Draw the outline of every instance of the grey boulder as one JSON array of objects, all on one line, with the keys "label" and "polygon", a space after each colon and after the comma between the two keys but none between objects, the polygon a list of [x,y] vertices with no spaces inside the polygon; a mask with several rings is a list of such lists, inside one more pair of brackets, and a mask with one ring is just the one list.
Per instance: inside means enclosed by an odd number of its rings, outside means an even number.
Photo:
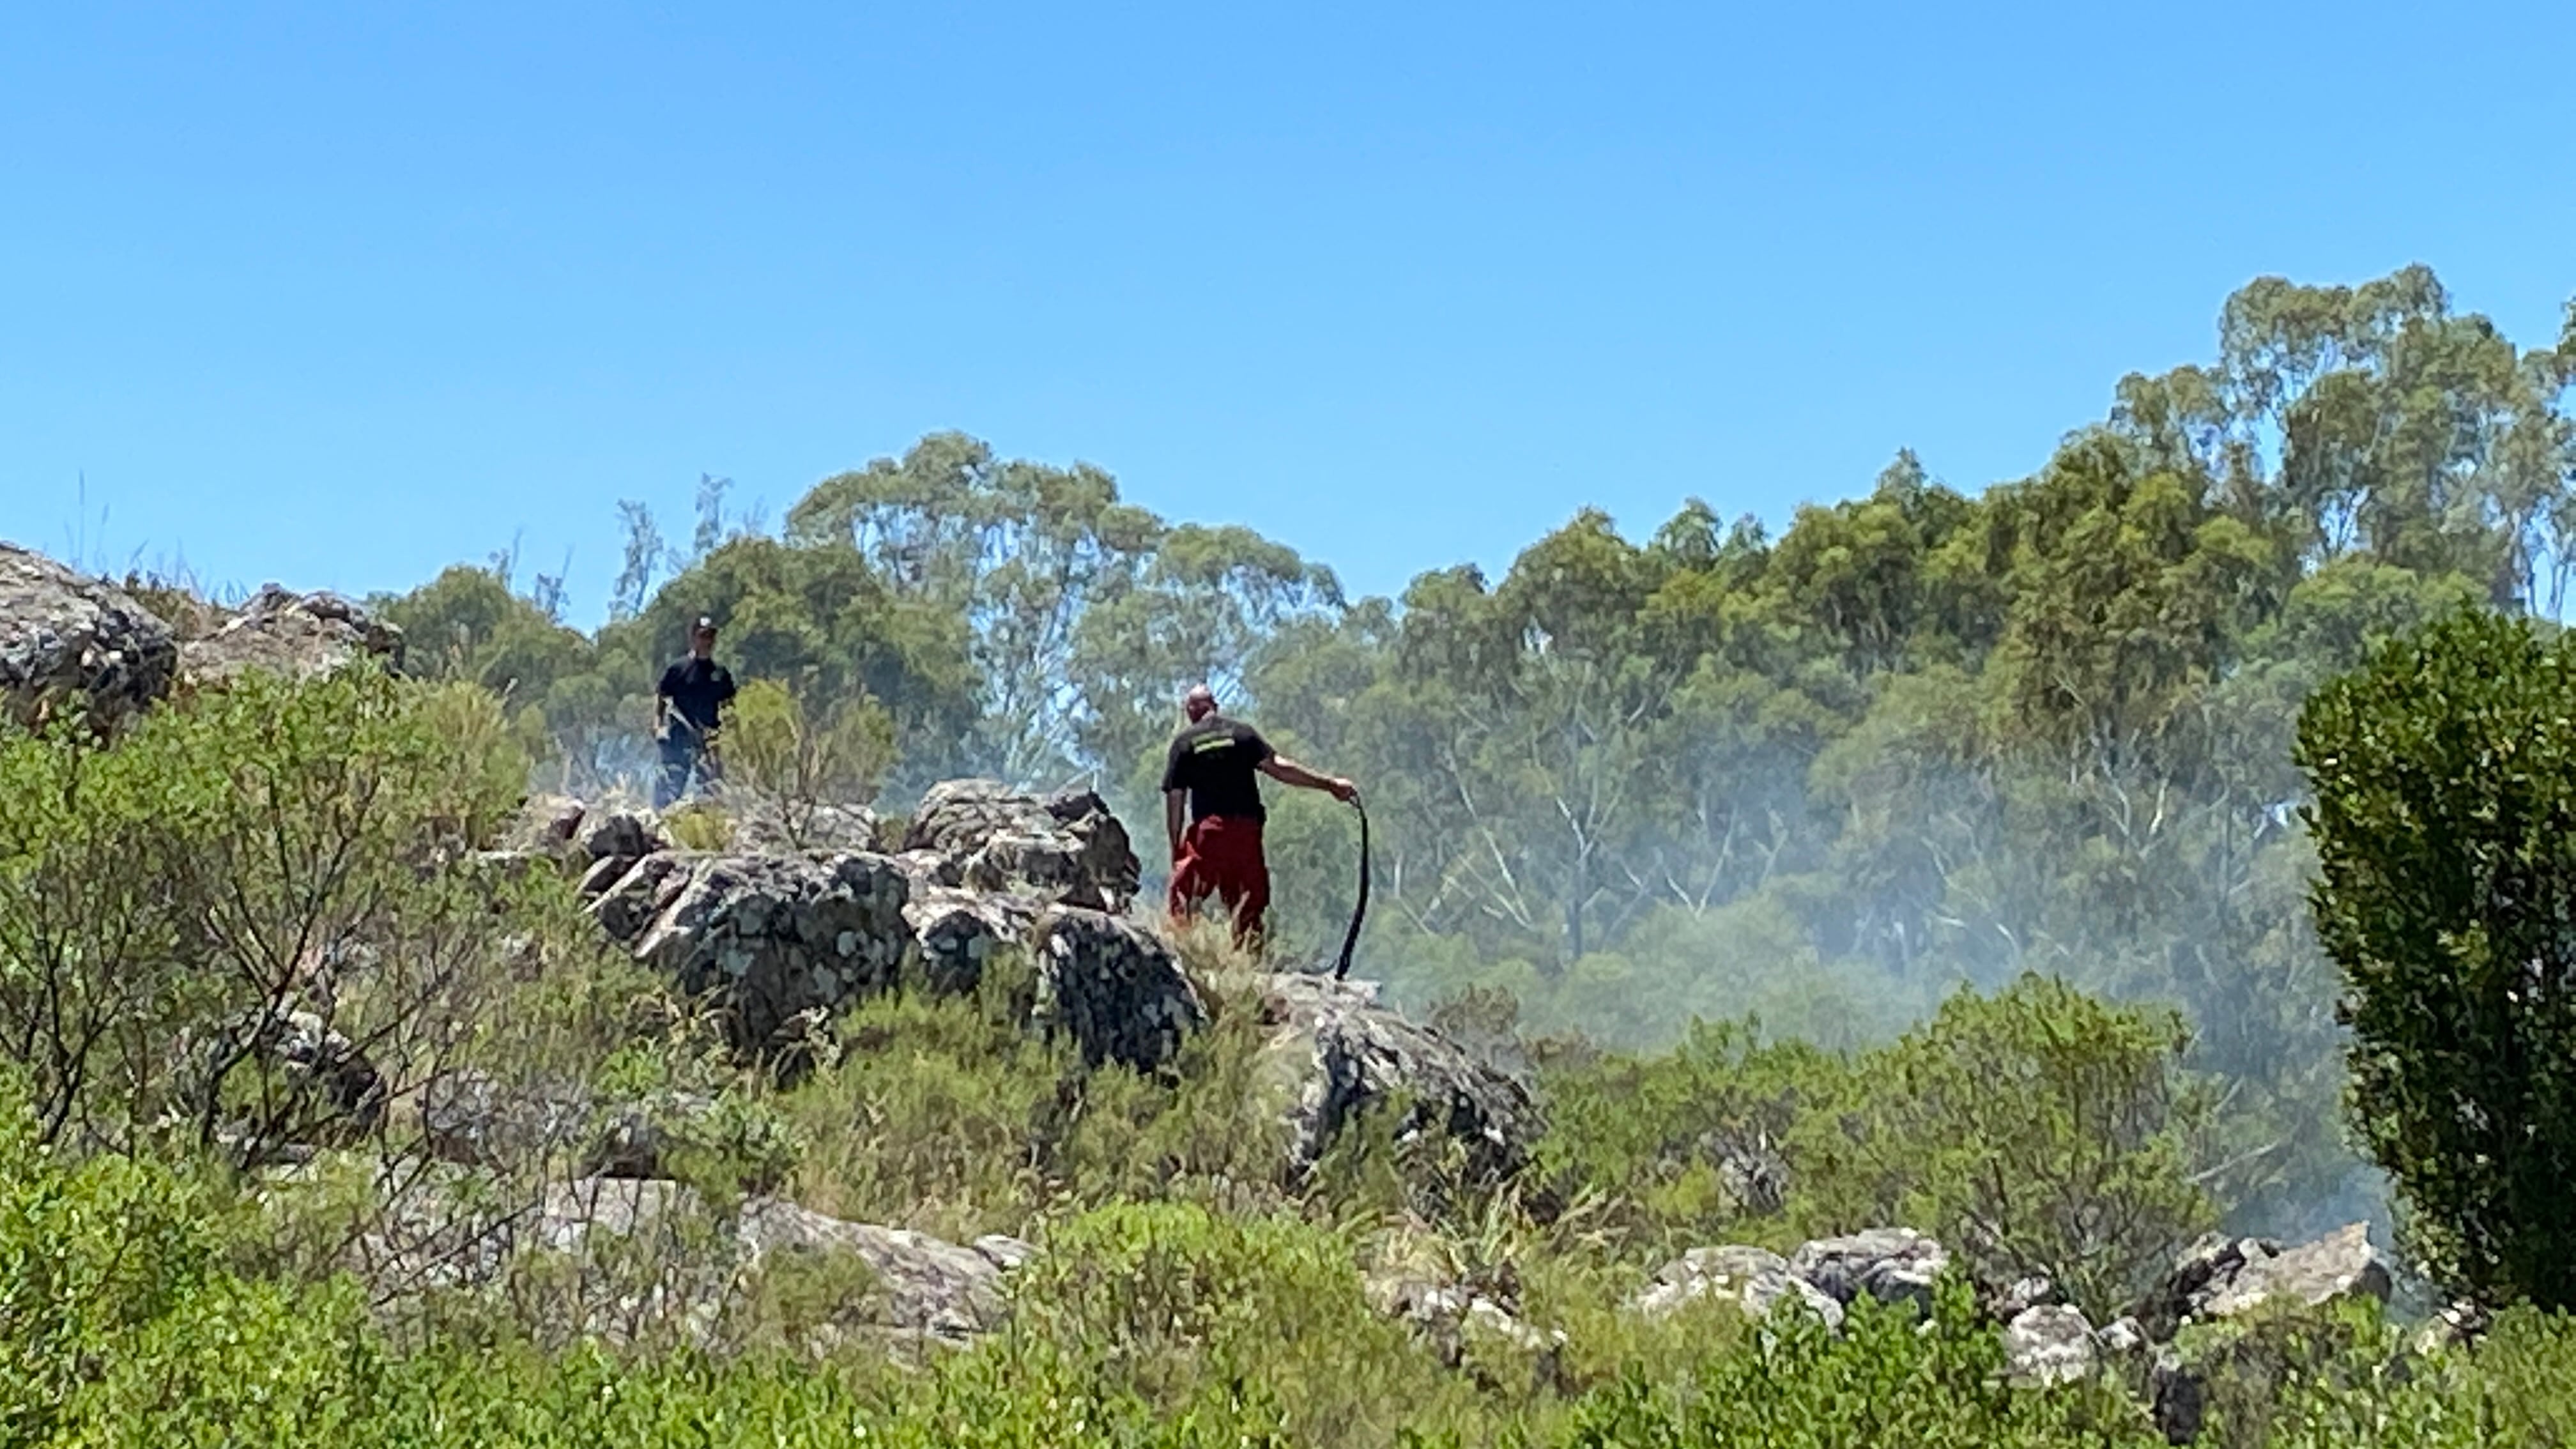
[{"label": "grey boulder", "polygon": [[272,583],[209,632],[180,646],[180,679],[192,686],[219,685],[256,671],[294,680],[314,678],[363,662],[399,669],[403,663],[404,641],[401,631],[347,598],[325,592],[296,594]]},{"label": "grey boulder", "polygon": [[1339,1134],[1366,1112],[1401,1099],[1409,1104],[1395,1129],[1399,1142],[1444,1138],[1465,1148],[1469,1172],[1491,1182],[1514,1176],[1525,1164],[1545,1125],[1538,1106],[1519,1080],[1494,1069],[1449,1038],[1379,1005],[1373,984],[1284,973],[1267,978],[1262,1008],[1273,1033],[1267,1052],[1292,1078],[1295,1137],[1293,1168],[1301,1173],[1316,1164]]},{"label": "grey boulder", "polygon": [[1809,1241],[1797,1249],[1790,1259],[1791,1270],[1845,1307],[1864,1296],[1889,1304],[1909,1301],[1928,1314],[1931,1308],[1934,1283],[1950,1261],[1941,1243],[1909,1228],[1877,1228],[1843,1236]]},{"label": "grey boulder", "polygon": [[98,722],[108,725],[134,715],[167,695],[177,674],[179,647],[171,628],[124,589],[82,575],[34,551],[0,542],[0,715],[28,725],[50,717],[69,703],[85,707]]},{"label": "grey boulder", "polygon": [[1037,920],[1037,907],[1018,898],[989,896],[917,883],[903,911],[923,981],[934,994],[967,994],[979,988],[987,965],[1001,952],[1024,946]]},{"label": "grey boulder", "polygon": [[1048,1033],[1065,1035],[1077,1044],[1088,1067],[1114,1061],[1139,1069],[1159,1068],[1177,1056],[1185,1037],[1208,1021],[1205,1005],[1170,947],[1126,919],[1093,910],[1061,905],[1040,916],[1031,935],[1038,982],[1031,1024]]},{"label": "grey boulder", "polygon": [[2386,1302],[2393,1288],[2393,1275],[2385,1258],[2369,1243],[2366,1224],[2355,1223],[2317,1240],[2287,1248],[2269,1239],[2210,1237],[2187,1250],[2134,1313],[2150,1336],[2162,1342],[2184,1324],[2236,1317],[2268,1302],[2310,1308],[2359,1295]]},{"label": "grey boulder", "polygon": [[1633,1309],[1649,1319],[1666,1317],[1688,1305],[1706,1299],[1731,1302],[1756,1321],[1767,1320],[1783,1303],[1812,1314],[1838,1332],[1845,1317],[1843,1306],[1792,1271],[1788,1261],[1764,1249],[1740,1245],[1694,1249],[1660,1269],[1654,1283],[1630,1302]]},{"label": "grey boulder", "polygon": [[597,1176],[550,1183],[519,1202],[470,1172],[406,1184],[351,1253],[350,1266],[388,1301],[429,1290],[492,1288],[505,1283],[515,1264],[569,1258],[602,1288],[568,1320],[550,1325],[553,1337],[631,1341],[657,1331],[710,1348],[725,1342],[726,1314],[748,1280],[797,1260],[850,1261],[866,1268],[865,1291],[830,1307],[819,1348],[854,1337],[913,1343],[960,1343],[999,1326],[1006,1309],[1000,1280],[1035,1251],[1017,1239],[987,1238],[968,1248],[909,1230],[842,1221],[776,1198],[754,1196],[725,1213],[673,1180]]},{"label": "grey boulder", "polygon": [[911,941],[903,913],[910,887],[901,871],[885,857],[854,853],[835,856],[681,855],[647,856],[589,907],[611,934],[632,941],[635,957],[672,978],[684,992],[717,1005],[736,1049],[758,1056],[787,1045],[791,1030],[895,982]]},{"label": "grey boulder", "polygon": [[959,780],[934,785],[924,796],[901,845],[905,853],[926,853],[938,884],[1028,896],[1040,901],[1108,912],[1123,911],[1135,898],[1141,872],[1126,831],[1096,793],[1085,791],[1042,796],[1015,791],[992,780]]},{"label": "grey boulder", "polygon": [[2008,1378],[2019,1387],[2044,1387],[2078,1381],[2093,1374],[2100,1357],[2094,1332],[2083,1314],[2072,1306],[2044,1305],[2027,1308],[2013,1318],[2004,1330]]}]

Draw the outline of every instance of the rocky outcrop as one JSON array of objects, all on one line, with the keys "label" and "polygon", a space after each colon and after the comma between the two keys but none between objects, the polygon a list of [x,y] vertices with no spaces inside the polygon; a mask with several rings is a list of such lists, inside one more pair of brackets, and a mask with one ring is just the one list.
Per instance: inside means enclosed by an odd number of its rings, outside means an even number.
[{"label": "rocky outcrop", "polygon": [[405,645],[401,631],[348,599],[326,592],[296,594],[272,583],[204,635],[187,640],[180,648],[179,671],[183,683],[199,687],[222,684],[253,671],[293,679],[308,679],[364,662],[400,669]]},{"label": "rocky outcrop", "polygon": [[[697,853],[669,849],[651,816],[612,814],[588,818],[569,831],[587,865],[580,890],[606,932],[691,992],[719,1002],[738,1048],[759,1055],[867,993],[892,987],[907,974],[935,993],[975,991],[996,954],[1024,948],[1036,962],[1032,1025],[1070,1037],[1088,1062],[1155,1068],[1174,1058],[1184,1035],[1206,1022],[1206,1008],[1168,945],[1130,921],[1077,903],[1109,897],[1135,870],[1123,832],[1092,796],[1046,802],[971,782],[934,790],[913,833],[920,847],[899,858],[865,852]],[[1029,854],[1041,830],[1056,830],[1049,853]],[[1033,859],[1080,868],[1028,870]]]},{"label": "rocky outcrop", "polygon": [[758,1056],[785,1045],[803,1025],[894,983],[911,939],[903,914],[910,887],[903,873],[886,857],[854,853],[832,856],[688,855],[668,852],[646,857],[590,904],[593,913],[614,937],[630,943],[637,957],[672,977],[683,990],[717,1005],[736,1049]]},{"label": "rocky outcrop", "polygon": [[938,886],[917,884],[903,911],[924,984],[935,994],[966,994],[979,988],[987,965],[1001,952],[1026,945],[1040,909],[1021,898],[982,895]]},{"label": "rocky outcrop", "polygon": [[[2034,1279],[1980,1294],[1977,1305],[2002,1342],[2008,1380],[2017,1387],[2039,1389],[2105,1375],[2135,1391],[2170,1443],[2192,1443],[2231,1384],[2278,1382],[2316,1325],[2295,1313],[2359,1295],[2386,1299],[2389,1267],[2369,1244],[2364,1225],[2357,1224],[2316,1241],[2289,1248],[2265,1240],[2210,1238],[2186,1252],[2136,1315],[2122,1317],[2097,1331],[2079,1308],[2057,1302],[2046,1279]],[[1697,1249],[1666,1265],[1628,1304],[1632,1311],[1657,1319],[1706,1298],[1729,1302],[1758,1320],[1793,1302],[1839,1332],[1848,1309],[1862,1300],[1929,1307],[1936,1282],[1953,1264],[1939,1241],[1904,1229],[1876,1229],[1806,1242],[1787,1257],[1742,1244]],[[2260,1306],[2291,1309],[2290,1318],[2251,1311]]]},{"label": "rocky outcrop", "polygon": [[677,1154],[686,1148],[717,1148],[717,1101],[706,1094],[672,1090],[623,1104],[603,1104],[582,1088],[563,1082],[506,1083],[478,1070],[444,1073],[423,1087],[418,1105],[425,1146],[438,1159],[469,1167],[519,1168],[548,1163],[568,1166],[581,1177],[654,1178],[672,1175]]},{"label": "rocky outcrop", "polygon": [[417,1110],[426,1147],[438,1159],[466,1166],[487,1167],[564,1157],[580,1149],[594,1129],[593,1106],[585,1093],[561,1084],[506,1083],[482,1071],[463,1070],[441,1073],[422,1086]]},{"label": "rocky outcrop", "polygon": [[666,901],[664,886],[676,877],[683,877],[695,862],[710,858],[693,852],[666,851],[629,863],[611,857],[592,864],[582,881],[579,890],[589,912],[612,940],[631,947],[641,939]]},{"label": "rocky outcrop", "polygon": [[513,848],[542,852],[552,852],[568,848],[575,841],[590,812],[584,802],[566,795],[547,794],[531,797],[524,805],[506,843]]},{"label": "rocky outcrop", "polygon": [[1293,1078],[1295,1139],[1293,1168],[1300,1173],[1311,1168],[1342,1130],[1361,1114],[1399,1099],[1407,1104],[1396,1130],[1400,1141],[1441,1136],[1465,1147],[1471,1173],[1496,1182],[1518,1173],[1543,1130],[1542,1114],[1526,1089],[1516,1080],[1485,1065],[1449,1039],[1380,1006],[1372,983],[1331,980],[1324,976],[1276,975],[1265,984],[1262,1010],[1273,1032],[1269,1053]]},{"label": "rocky outcrop", "polygon": [[144,709],[168,694],[177,671],[179,647],[171,628],[130,594],[103,581],[87,578],[31,550],[0,542],[0,715],[29,725],[77,704],[100,724],[113,724]]},{"label": "rocky outcrop", "polygon": [[1078,1045],[1087,1066],[1114,1061],[1140,1070],[1162,1066],[1177,1056],[1185,1035],[1207,1023],[1206,1007],[1170,947],[1127,920],[1098,911],[1060,905],[1039,918],[1031,935],[1038,980],[1032,1022],[1043,1030],[1066,1034]]},{"label": "rocky outcrop", "polygon": [[829,1017],[860,996],[894,986],[909,962],[933,991],[973,990],[994,952],[1025,945],[1037,962],[1033,1026],[1070,1036],[1090,1065],[1114,1061],[1141,1068],[1159,1067],[1176,1056],[1183,1036],[1207,1021],[1205,1005],[1168,945],[1126,919],[1069,905],[1041,909],[1025,895],[982,895],[928,886],[915,902],[917,874],[890,857],[861,853],[788,855],[700,854],[663,850],[619,868],[620,855],[603,855],[585,885],[590,911],[606,931],[688,991],[718,1003],[737,1048],[754,1055],[771,1051],[792,1028]]},{"label": "rocky outcrop", "polygon": [[1122,912],[1135,898],[1141,871],[1126,831],[1096,793],[1084,791],[1041,797],[1016,792],[991,780],[961,780],[935,785],[925,795],[903,840],[903,852],[925,854],[935,884],[989,893],[1005,893],[1104,912]]},{"label": "rocky outcrop", "polygon": [[1695,1249],[1661,1269],[1652,1285],[1631,1302],[1634,1310],[1649,1318],[1663,1318],[1692,1303],[1711,1298],[1732,1302],[1757,1321],[1766,1319],[1784,1302],[1815,1315],[1830,1328],[1839,1330],[1846,1315],[1842,1304],[1795,1273],[1788,1260],[1760,1248],[1732,1245]]},{"label": "rocky outcrop", "polygon": [[672,848],[657,816],[650,811],[615,809],[583,812],[568,834],[576,841],[580,857],[592,863],[624,862],[628,868],[644,857]]},{"label": "rocky outcrop", "polygon": [[2185,1324],[2239,1316],[2269,1301],[2310,1308],[2358,1295],[2386,1302],[2394,1282],[2388,1263],[2368,1241],[2367,1224],[2355,1223],[2313,1242],[2286,1248],[2271,1239],[2209,1237],[2191,1247],[2134,1312],[2147,1334],[2160,1341],[2169,1338]]},{"label": "rocky outcrop", "polygon": [[1951,1260],[1939,1241],[1909,1229],[1880,1228],[1805,1242],[1786,1258],[1760,1248],[1736,1245],[1697,1249],[1668,1265],[1631,1306],[1656,1315],[1713,1292],[1732,1298],[1759,1317],[1777,1302],[1791,1297],[1811,1304],[1828,1323],[1839,1328],[1846,1310],[1864,1298],[1886,1305],[1908,1304],[1929,1315],[1935,1284]]},{"label": "rocky outcrop", "polygon": [[2147,1362],[2139,1383],[2157,1426],[2173,1444],[2194,1442],[2220,1398],[2239,1391],[2230,1385],[2276,1382],[2291,1364],[2312,1355],[2315,1323],[2299,1313],[2360,1296],[2386,1302],[2394,1286],[2391,1267],[2368,1241],[2367,1224],[2356,1223],[2314,1241],[2287,1247],[2271,1239],[2210,1237],[2189,1248],[2129,1317],[2101,1335],[2107,1343],[2118,1329],[2125,1354]]},{"label": "rocky outcrop", "polygon": [[2080,1310],[2062,1304],[2028,1307],[2010,1320],[2003,1334],[2009,1380],[2019,1387],[2043,1387],[2078,1381],[2093,1374],[2101,1356],[2093,1329]]},{"label": "rocky outcrop", "polygon": [[967,1248],[909,1230],[842,1221],[776,1198],[751,1197],[730,1213],[718,1212],[683,1184],[661,1179],[590,1177],[549,1184],[530,1201],[510,1204],[472,1173],[410,1182],[391,1197],[377,1228],[354,1245],[349,1265],[385,1299],[396,1301],[425,1291],[487,1288],[529,1257],[574,1259],[599,1280],[596,1298],[567,1305],[572,1319],[551,1325],[558,1336],[627,1340],[647,1331],[673,1332],[704,1347],[722,1342],[725,1312],[745,1282],[797,1260],[845,1261],[864,1268],[865,1290],[833,1306],[821,1348],[856,1334],[901,1342],[958,1343],[999,1326],[1006,1310],[1000,1281],[1035,1251],[1017,1239],[987,1238]]},{"label": "rocky outcrop", "polygon": [[863,1323],[900,1334],[958,1343],[999,1326],[1006,1308],[999,1288],[1002,1274],[1030,1257],[1034,1249],[1014,1238],[987,1238],[967,1248],[917,1232],[835,1219],[778,1199],[760,1198],[746,1203],[735,1224],[735,1234],[755,1268],[789,1255],[847,1255],[865,1264],[873,1280],[872,1302]]},{"label": "rocky outcrop", "polygon": [[1928,1315],[1931,1308],[1934,1283],[1951,1260],[1940,1242],[1909,1229],[1882,1228],[1804,1243],[1790,1259],[1790,1270],[1846,1308],[1863,1295],[1885,1304],[1912,1303]]},{"label": "rocky outcrop", "polygon": [[[588,908],[607,933],[692,992],[713,997],[726,1011],[738,1049],[760,1055],[867,993],[910,981],[937,994],[977,991],[997,955],[1025,951],[1033,970],[1029,1023],[1074,1042],[1086,1063],[1161,1068],[1209,1018],[1208,1005],[1169,945],[1133,920],[1083,903],[1132,896],[1137,866],[1118,821],[1090,794],[1039,799],[973,780],[934,787],[904,835],[904,854],[669,850],[652,817],[611,813],[528,830],[572,840]],[[1448,1038],[1380,1007],[1370,986],[1303,976],[1264,977],[1262,1013],[1273,1034],[1269,1057],[1286,1075],[1294,1140],[1286,1169],[1301,1176],[1352,1121],[1382,1105],[1402,1103],[1399,1138],[1462,1145],[1470,1174],[1494,1182],[1518,1173],[1543,1127],[1537,1106],[1524,1086]],[[552,823],[570,814],[560,802],[536,813]]]},{"label": "rocky outcrop", "polygon": [[1447,1367],[1458,1368],[1479,1348],[1490,1344],[1536,1359],[1533,1366],[1541,1376],[1553,1375],[1567,1339],[1562,1331],[1541,1332],[1524,1321],[1510,1296],[1441,1275],[1384,1273],[1369,1275],[1363,1282],[1363,1295],[1375,1311],[1412,1327]]}]

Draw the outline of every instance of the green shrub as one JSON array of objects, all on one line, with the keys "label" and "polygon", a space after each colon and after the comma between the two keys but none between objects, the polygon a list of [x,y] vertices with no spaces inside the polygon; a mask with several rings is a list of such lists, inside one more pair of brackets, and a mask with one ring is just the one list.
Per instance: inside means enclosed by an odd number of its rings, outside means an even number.
[{"label": "green shrub", "polygon": [[0,1049],[30,1071],[42,1130],[130,1143],[138,1128],[170,1128],[206,1146],[223,1134],[248,1161],[281,1142],[374,1127],[383,1100],[352,1097],[330,1070],[283,1074],[258,1042],[306,1007],[381,1070],[416,1067],[473,1016],[461,995],[492,979],[485,968],[509,933],[494,912],[521,888],[447,866],[493,838],[519,802],[527,771],[487,697],[459,686],[425,688],[355,669],[302,685],[257,676],[154,712],[107,749],[68,729],[0,741]]},{"label": "green shrub", "polygon": [[1998,1284],[2042,1274],[2099,1319],[2115,1315],[2216,1218],[2214,1205],[2192,1179],[2196,1150],[2213,1107],[2210,1091],[2179,1067],[2188,1038],[2170,1011],[2109,1005],[2054,980],[2029,976],[1997,996],[1960,991],[1924,1026],[1854,1064],[1844,1098],[1802,1119],[1790,1154],[1800,1175],[1803,1227],[1834,1232],[1888,1223],[1919,1227],[1942,1238],[1979,1280]]},{"label": "green shrub", "polygon": [[1551,1129],[1538,1150],[1540,1177],[1568,1200],[1589,1191],[1614,1200],[1613,1217],[1656,1251],[1670,1252],[1732,1236],[1773,1236],[1795,1177],[1764,1175],[1763,1164],[1776,1162],[1803,1111],[1845,1092],[1843,1061],[1800,1044],[1761,1045],[1752,1025],[1694,1022],[1671,1052],[1651,1056],[1609,1055],[1569,1065],[1545,1074]]},{"label": "green shrub", "polygon": [[[1214,1023],[1186,1040],[1177,1059],[1162,1072],[1086,1071],[1069,1043],[1048,1041],[1024,1027],[1033,968],[1018,952],[989,960],[980,989],[971,996],[939,997],[913,988],[860,1002],[840,1023],[838,1059],[783,1097],[782,1107],[807,1148],[787,1193],[809,1207],[846,1217],[911,1226],[962,1241],[990,1232],[1025,1234],[1040,1220],[1124,1200],[1192,1200],[1223,1210],[1266,1211],[1290,1200],[1284,1174],[1290,1143],[1285,1082],[1265,1058],[1257,1004],[1213,988]],[[1350,1161],[1302,1191],[1366,1209],[1394,1201],[1359,1190],[1371,1164]]]},{"label": "green shrub", "polygon": [[2214,1206],[2190,1178],[2212,1108],[2206,1086],[2179,1069],[2184,1033],[2171,1013],[2107,1005],[2058,982],[2032,977],[1993,997],[1960,991],[1928,1022],[1885,1048],[1842,1058],[1796,1044],[1761,1046],[1755,1027],[1695,1024],[1674,1052],[1654,1057],[1607,1056],[1558,1068],[1545,1076],[1554,1128],[1540,1150],[1541,1171],[1559,1196],[1604,1200],[1607,1220],[1650,1256],[1727,1239],[1786,1249],[1803,1237],[1896,1224],[1936,1234],[1985,1282],[2043,1273],[2096,1313],[2116,1313],[2183,1245],[2214,1222]]},{"label": "green shrub", "polygon": [[2568,1192],[2567,1164],[2576,1158],[2576,913],[2576,731],[2569,728],[2569,700],[2576,697],[2576,654],[2563,634],[2545,640],[2530,621],[2467,611],[2372,651],[2363,667],[2313,695],[2301,718],[2297,758],[2316,791],[2308,813],[2321,871],[2313,897],[2320,941],[2345,976],[2352,1111],[2361,1135],[2404,1199],[2410,1247],[2440,1281],[2484,1298],[2576,1307],[2576,1195]]},{"label": "green shrub", "polygon": [[2008,1388],[2000,1339],[1977,1319],[1974,1302],[1962,1284],[1952,1280],[1940,1292],[1929,1331],[1920,1330],[1911,1313],[1859,1304],[1839,1337],[1809,1318],[1785,1314],[1731,1352],[1709,1356],[1682,1380],[1657,1382],[1635,1374],[1597,1393],[1581,1407],[1563,1443],[1573,1449],[1650,1445],[1681,1449],[1862,1449],[1866,1446],[1905,1445],[1915,1449],[2112,1449],[2163,1444],[2135,1402],[2098,1381],[2041,1393]]},{"label": "green shrub", "polygon": [[713,852],[727,850],[734,842],[737,827],[723,807],[707,799],[698,798],[683,802],[662,814],[661,823],[671,842],[682,849]]},{"label": "green shrub", "polygon": [[1286,1215],[1246,1219],[1183,1204],[1120,1204],[1059,1224],[1015,1286],[1013,1334],[1082,1358],[1114,1391],[1179,1409],[1231,1384],[1255,1383],[1275,1405],[1294,1443],[1382,1444],[1395,1442],[1401,1428],[1472,1414],[1471,1394],[1406,1327],[1374,1311],[1365,1300],[1351,1241],[1330,1230]]},{"label": "green shrub", "polygon": [[863,802],[873,799],[898,756],[894,716],[864,693],[813,714],[787,686],[770,679],[746,683],[728,713],[721,746],[729,780],[752,788],[776,803],[791,838],[802,838],[818,805]]}]

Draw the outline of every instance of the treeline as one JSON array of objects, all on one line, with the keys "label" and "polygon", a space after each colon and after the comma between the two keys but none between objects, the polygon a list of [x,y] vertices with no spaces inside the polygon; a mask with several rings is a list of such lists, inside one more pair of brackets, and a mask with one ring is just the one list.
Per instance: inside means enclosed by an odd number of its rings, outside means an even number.
[{"label": "treeline", "polygon": [[[2576,554],[2576,438],[2565,402],[2576,345],[2521,349],[2414,267],[2355,289],[2259,281],[2226,301],[2214,362],[2120,379],[2109,416],[2075,430],[2037,474],[1969,495],[1900,454],[1864,498],[1804,508],[1779,536],[1696,499],[1640,539],[1590,510],[1525,550],[1499,579],[1465,566],[1422,574],[1396,599],[1345,599],[1330,571],[1244,529],[1173,524],[1122,500],[1107,474],[1007,460],[956,434],[818,484],[771,532],[729,520],[712,484],[685,555],[632,506],[616,620],[586,637],[497,569],[460,568],[388,606],[416,653],[501,691],[574,788],[595,789],[640,762],[646,691],[690,616],[715,614],[738,672],[780,681],[816,709],[867,699],[892,718],[898,754],[885,793],[964,771],[1041,784],[1091,780],[1137,820],[1179,688],[1213,678],[1291,749],[1364,782],[1376,828],[1379,886],[1366,968],[1418,1003],[1502,987],[1529,1028],[1645,1047],[1691,1020],[1758,1014],[1768,1031],[1837,1046],[1884,1038],[1962,982],[1993,988],[2034,970],[2114,995],[2179,1002],[2195,1026],[2195,1063],[2230,1081],[2242,1139],[2221,1156],[2223,1197],[2285,1230],[2354,1170],[2339,1142],[2333,974],[2313,940],[2304,894],[2313,866],[2289,744],[2300,703],[2377,639],[2470,601],[2555,616]],[[1295,799],[1273,825],[1290,940],[1321,940],[1346,905],[1353,837],[1346,815]]]}]

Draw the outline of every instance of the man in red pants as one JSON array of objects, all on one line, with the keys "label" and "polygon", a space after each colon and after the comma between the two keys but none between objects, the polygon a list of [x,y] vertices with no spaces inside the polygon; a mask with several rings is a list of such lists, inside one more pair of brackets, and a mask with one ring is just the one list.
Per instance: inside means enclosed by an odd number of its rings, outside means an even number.
[{"label": "man in red pants", "polygon": [[1265,810],[1256,776],[1264,774],[1287,785],[1325,791],[1347,803],[1359,792],[1350,780],[1320,775],[1276,753],[1254,728],[1218,714],[1212,690],[1201,684],[1190,691],[1183,704],[1190,723],[1172,742],[1163,783],[1173,866],[1168,905],[1175,920],[1185,919],[1197,904],[1213,893],[1232,914],[1237,944],[1257,945],[1269,899],[1269,879],[1262,839]]}]

